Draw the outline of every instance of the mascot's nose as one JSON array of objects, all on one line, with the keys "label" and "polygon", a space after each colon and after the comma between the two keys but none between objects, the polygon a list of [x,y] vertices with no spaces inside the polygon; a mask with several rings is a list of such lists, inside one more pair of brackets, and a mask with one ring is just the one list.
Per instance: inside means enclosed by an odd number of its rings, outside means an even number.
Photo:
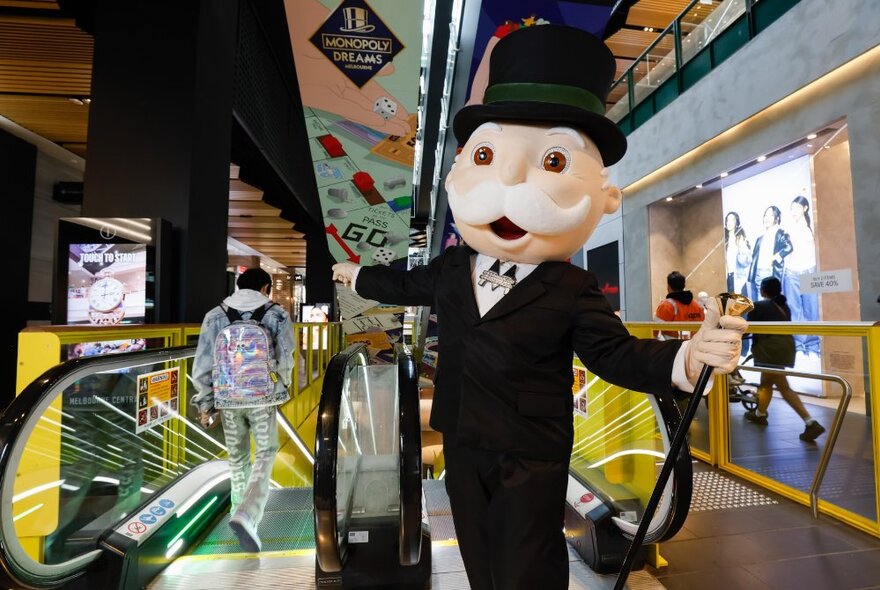
[{"label": "mascot's nose", "polygon": [[517,154],[506,154],[506,157],[499,167],[499,180],[505,185],[511,186],[519,184],[526,180],[527,163],[524,157]]}]

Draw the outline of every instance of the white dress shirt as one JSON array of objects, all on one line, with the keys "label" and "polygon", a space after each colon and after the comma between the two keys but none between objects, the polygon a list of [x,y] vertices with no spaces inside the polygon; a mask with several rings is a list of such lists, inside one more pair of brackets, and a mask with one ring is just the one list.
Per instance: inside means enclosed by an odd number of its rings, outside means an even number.
[{"label": "white dress shirt", "polygon": [[[506,290],[502,287],[492,288],[493,284],[487,283],[482,286],[478,285],[479,277],[482,272],[489,269],[497,259],[481,254],[471,257],[471,276],[476,300],[481,318],[505,296]],[[517,284],[526,278],[538,266],[533,264],[514,263],[506,261],[500,261],[500,269],[497,273],[502,275],[509,270],[512,265],[516,264],[515,277]]]}]

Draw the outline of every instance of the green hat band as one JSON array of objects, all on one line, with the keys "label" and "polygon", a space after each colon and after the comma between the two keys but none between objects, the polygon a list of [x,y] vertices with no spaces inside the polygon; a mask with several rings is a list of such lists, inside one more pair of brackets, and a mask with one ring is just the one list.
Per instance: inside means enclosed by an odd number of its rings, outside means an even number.
[{"label": "green hat band", "polygon": [[583,109],[604,116],[605,110],[603,102],[594,94],[582,88],[567,85],[535,83],[503,83],[490,86],[486,89],[484,97],[484,104],[489,104],[497,102],[520,101],[562,104]]}]

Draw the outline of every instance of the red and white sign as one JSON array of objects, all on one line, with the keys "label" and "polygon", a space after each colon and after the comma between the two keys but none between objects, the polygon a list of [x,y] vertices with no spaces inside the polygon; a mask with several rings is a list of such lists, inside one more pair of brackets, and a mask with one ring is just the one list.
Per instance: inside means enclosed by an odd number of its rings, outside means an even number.
[{"label": "red and white sign", "polygon": [[133,534],[138,535],[142,534],[147,531],[147,526],[140,522],[130,522],[127,528],[129,532]]}]

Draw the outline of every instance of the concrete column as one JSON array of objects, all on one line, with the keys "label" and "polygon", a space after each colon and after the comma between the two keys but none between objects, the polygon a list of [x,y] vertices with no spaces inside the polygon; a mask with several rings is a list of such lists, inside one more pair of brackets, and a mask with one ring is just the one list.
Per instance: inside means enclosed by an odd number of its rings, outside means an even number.
[{"label": "concrete column", "polygon": [[98,217],[161,217],[170,221],[174,231],[173,257],[177,267],[173,277],[162,276],[162,283],[172,285],[171,299],[174,303],[168,322],[196,322],[226,294],[226,247],[234,65],[239,0],[196,0],[173,4],[143,0],[121,3],[111,0],[96,0],[94,18],[95,44],[83,215]]}]

